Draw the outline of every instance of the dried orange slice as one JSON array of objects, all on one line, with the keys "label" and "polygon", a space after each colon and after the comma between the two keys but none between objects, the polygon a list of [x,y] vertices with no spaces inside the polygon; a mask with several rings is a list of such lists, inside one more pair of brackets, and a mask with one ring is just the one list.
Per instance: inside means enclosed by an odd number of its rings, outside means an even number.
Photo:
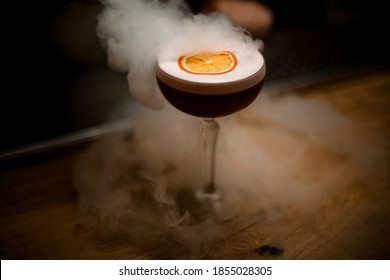
[{"label": "dried orange slice", "polygon": [[216,53],[208,53],[204,52],[185,56],[181,56],[178,61],[179,66],[182,70],[187,72],[193,74],[214,75],[227,73],[231,71],[235,68],[237,64],[237,59],[233,52],[227,51]]}]

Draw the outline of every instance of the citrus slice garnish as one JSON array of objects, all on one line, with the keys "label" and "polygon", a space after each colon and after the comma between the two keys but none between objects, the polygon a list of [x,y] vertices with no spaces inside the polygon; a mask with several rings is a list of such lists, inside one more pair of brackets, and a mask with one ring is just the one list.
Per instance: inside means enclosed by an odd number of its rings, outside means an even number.
[{"label": "citrus slice garnish", "polygon": [[235,68],[237,64],[237,59],[233,52],[227,51],[223,52],[215,53],[208,53],[204,52],[185,56],[181,56],[178,61],[179,67],[184,71],[193,74],[214,75],[227,73],[231,71]]}]

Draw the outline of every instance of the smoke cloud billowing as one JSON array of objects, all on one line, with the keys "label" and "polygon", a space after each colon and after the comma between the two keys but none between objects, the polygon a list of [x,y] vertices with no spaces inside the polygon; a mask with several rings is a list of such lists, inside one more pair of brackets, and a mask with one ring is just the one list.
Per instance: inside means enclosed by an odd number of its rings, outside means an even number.
[{"label": "smoke cloud billowing", "polygon": [[123,0],[102,0],[105,8],[98,18],[98,35],[102,40],[107,52],[109,65],[117,71],[128,72],[128,78],[129,92],[139,101],[150,108],[161,109],[165,103],[155,80],[155,69],[157,58],[161,56],[177,56],[194,51],[221,51],[225,50],[240,51],[252,51],[260,48],[263,43],[259,40],[254,40],[245,32],[233,26],[229,20],[221,14],[205,15],[192,15],[182,0],[161,1],[153,0],[148,1],[136,0],[129,1]]},{"label": "smoke cloud billowing", "polygon": [[[105,233],[129,237],[131,247],[139,245],[144,253],[145,244],[158,249],[159,255],[150,255],[149,258],[203,258],[218,241],[228,245],[231,237],[255,224],[257,228],[256,236],[264,236],[262,241],[281,243],[290,236],[292,227],[326,233],[335,244],[352,242],[354,238],[360,238],[360,221],[371,222],[375,213],[382,212],[382,216],[390,215],[386,199],[389,195],[388,181],[389,154],[388,143],[367,127],[344,115],[325,102],[289,96],[277,97],[262,94],[251,106],[234,116],[221,119],[216,160],[216,185],[221,194],[220,207],[217,211],[206,202],[198,201],[194,196],[194,191],[202,187],[200,164],[200,145],[198,119],[180,112],[168,104],[160,111],[153,111],[139,105],[134,108],[123,108],[134,112],[132,133],[97,141],[82,156],[75,172],[74,183],[79,195],[78,218],[81,224],[89,225]],[[154,69],[157,56],[199,48],[230,49],[245,47],[259,48],[258,43],[235,29],[224,17],[216,15],[212,17],[190,15],[181,1],[166,1],[164,5],[156,1],[128,1],[106,0],[106,8],[99,18],[99,34],[106,44],[110,65],[120,71],[127,71],[130,92],[149,107],[160,108],[163,103],[155,84]],[[355,224],[350,235],[340,235],[343,224]],[[290,248],[285,253],[286,257],[294,258]],[[308,242],[317,236],[309,236]],[[197,39],[194,45],[193,33]]]},{"label": "smoke cloud billowing", "polygon": [[[388,143],[373,131],[339,112],[325,102],[291,97],[275,98],[262,94],[255,103],[235,116],[220,120],[221,131],[217,146],[216,171],[216,184],[221,193],[221,208],[215,213],[210,206],[194,199],[194,190],[201,188],[199,128],[197,119],[186,115],[169,106],[160,111],[151,111],[139,106],[132,133],[95,142],[81,159],[75,175],[75,184],[80,195],[79,218],[81,223],[90,225],[101,231],[127,236],[137,244],[146,240],[161,252],[160,258],[201,258],[221,239],[227,240],[236,233],[252,224],[256,224],[260,233],[264,230],[264,239],[279,243],[290,234],[287,228],[293,224],[302,229],[309,224],[307,231],[324,230],[335,241],[346,237],[348,242],[353,239],[338,232],[344,223],[369,223],[372,219],[366,218],[375,213],[389,216],[386,198],[389,194],[388,183]],[[337,220],[341,213],[343,218],[343,223]],[[336,198],[344,200],[339,206]],[[360,234],[353,234],[357,239]]]}]

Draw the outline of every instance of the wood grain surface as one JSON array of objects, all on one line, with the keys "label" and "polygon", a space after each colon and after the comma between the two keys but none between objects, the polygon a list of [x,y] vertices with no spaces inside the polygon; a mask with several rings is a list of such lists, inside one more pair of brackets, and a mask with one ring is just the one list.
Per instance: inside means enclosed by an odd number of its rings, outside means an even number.
[{"label": "wood grain surface", "polygon": [[[390,124],[390,74],[387,70],[322,84],[291,92],[282,93],[271,98],[277,102],[287,97],[297,96],[301,99],[324,104],[341,112],[365,128],[356,135],[369,138],[374,135],[378,143],[375,150],[376,160],[364,166],[369,170],[371,175],[363,178],[349,170],[360,170],[350,161],[338,176],[333,168],[340,161],[344,161],[343,153],[331,150],[322,150],[315,146],[304,146],[310,156],[303,158],[299,170],[309,170],[311,182],[320,181],[333,171],[333,182],[338,182],[337,176],[348,177],[348,185],[338,189],[334,189],[318,200],[320,205],[311,213],[305,207],[305,213],[300,212],[299,202],[289,211],[278,211],[280,215],[271,220],[266,217],[275,206],[270,204],[267,211],[260,207],[256,208],[253,201],[240,205],[246,214],[226,220],[220,224],[224,238],[216,239],[205,254],[200,258],[209,259],[390,259],[390,166],[389,162]],[[158,240],[135,240],[123,234],[105,234],[77,221],[77,211],[79,196],[72,181],[75,164],[85,152],[85,148],[70,150],[48,160],[4,171],[0,176],[0,255],[2,259],[176,259],[187,258],[184,254],[162,246],[175,246],[174,243],[162,243]],[[241,116],[241,121],[249,127],[261,125],[274,129],[279,125],[274,121],[258,123],[251,119],[250,109],[247,114]],[[251,139],[264,143],[265,139],[253,134]],[[245,205],[254,207],[252,212],[245,209]],[[368,180],[353,180],[354,176]],[[312,170],[313,165],[321,167]],[[380,169],[379,175],[373,172]]]}]

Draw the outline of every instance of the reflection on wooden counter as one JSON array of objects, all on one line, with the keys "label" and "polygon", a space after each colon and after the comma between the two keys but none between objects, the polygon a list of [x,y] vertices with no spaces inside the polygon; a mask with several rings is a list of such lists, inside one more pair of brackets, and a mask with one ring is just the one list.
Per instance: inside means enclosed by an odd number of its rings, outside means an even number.
[{"label": "reflection on wooden counter", "polygon": [[[152,137],[156,126],[172,122],[177,115],[183,126],[193,125],[194,120],[171,110],[149,114],[135,130],[135,135],[115,136],[92,143],[87,149],[75,150],[44,162],[7,171],[0,174],[0,254],[3,259],[168,259],[200,258],[209,259],[388,259],[390,255],[390,149],[390,72],[384,71],[359,76],[274,95],[262,94],[254,104],[235,117],[221,120],[221,141],[219,148],[217,179],[222,195],[218,217],[205,226],[216,227],[218,234],[205,236],[206,227],[193,228],[191,235],[178,237],[177,228],[188,226],[182,218],[164,226],[160,233],[135,234],[129,227],[148,229],[124,210],[137,211],[126,199],[126,195],[133,196],[140,191],[125,189],[130,176],[124,172],[145,171],[145,167],[164,176],[169,192],[177,203],[177,214],[183,215],[187,209],[191,218],[196,220],[201,207],[188,198],[188,188],[193,189],[197,181],[196,159],[180,153],[186,150],[178,145],[188,138],[181,133]],[[138,198],[142,203],[137,205],[142,213],[152,213],[154,219],[163,219],[149,194],[143,192]],[[107,203],[114,194],[121,197],[123,205]],[[171,136],[173,140],[169,145],[178,150],[156,150],[158,146],[165,146]],[[172,124],[177,133],[183,128]],[[199,248],[193,251],[195,242]],[[147,155],[150,161],[143,162]],[[158,140],[157,146],[151,145]]]}]

